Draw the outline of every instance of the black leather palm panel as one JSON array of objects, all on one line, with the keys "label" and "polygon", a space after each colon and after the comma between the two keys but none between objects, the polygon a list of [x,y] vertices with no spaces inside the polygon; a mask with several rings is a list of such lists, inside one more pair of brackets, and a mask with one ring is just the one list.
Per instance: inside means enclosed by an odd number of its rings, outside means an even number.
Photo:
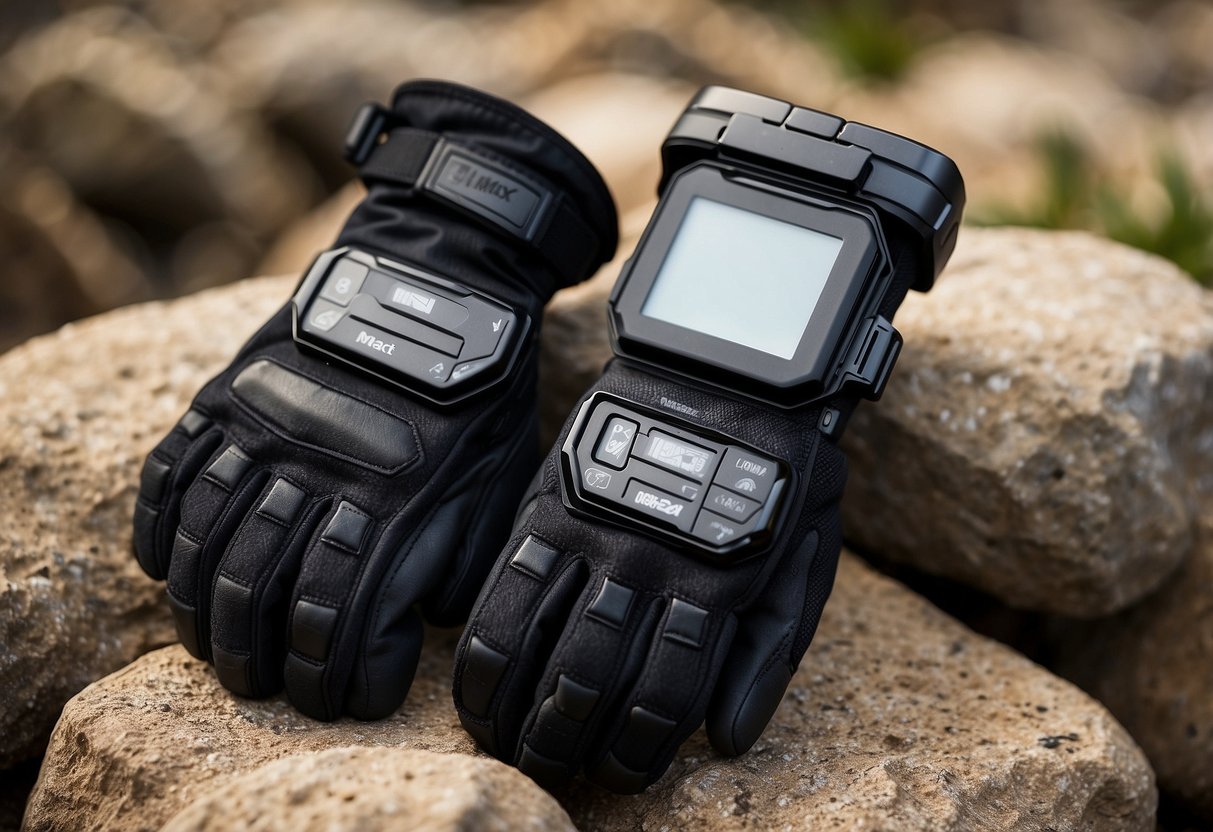
[{"label": "black leather palm panel", "polygon": [[293,370],[271,361],[263,359],[251,363],[238,374],[230,386],[233,396],[284,437],[314,448],[333,449],[346,458],[385,472],[398,471],[416,459],[419,451],[414,428],[412,424],[370,404],[329,388]]}]

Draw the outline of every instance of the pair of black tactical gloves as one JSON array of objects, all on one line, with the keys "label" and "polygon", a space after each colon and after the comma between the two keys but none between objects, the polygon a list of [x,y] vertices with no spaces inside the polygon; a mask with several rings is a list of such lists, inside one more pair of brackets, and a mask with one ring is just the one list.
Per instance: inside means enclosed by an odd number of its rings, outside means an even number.
[{"label": "pair of black tactical gloves", "polygon": [[[616,210],[600,175],[574,147],[535,117],[487,94],[441,82],[413,82],[397,89],[387,124],[361,160],[368,193],[349,218],[336,244],[423,269],[506,305],[532,324],[507,375],[482,394],[446,405],[297,345],[291,303],[276,313],[197,399],[145,463],[134,521],[136,557],[149,576],[164,580],[181,640],[190,653],[213,664],[220,682],[240,696],[265,697],[284,689],[298,710],[319,719],[384,717],[400,706],[412,681],[422,644],[422,620],[447,627],[471,618],[459,646],[454,675],[454,699],[463,724],[485,749],[551,787],[579,771],[616,792],[636,792],[661,776],[680,745],[705,719],[713,746],[731,756],[748,750],[773,714],[812,636],[833,581],[840,545],[838,506],[846,471],[843,455],[818,426],[821,407],[783,410],[706,391],[615,360],[592,388],[643,403],[677,399],[703,428],[729,435],[789,464],[801,473],[787,519],[767,555],[731,565],[713,565],[637,531],[573,516],[562,502],[558,472],[560,439],[537,471],[537,338],[543,307],[556,290],[584,280],[613,255],[617,243]],[[552,237],[521,236],[391,171],[392,164],[412,165],[396,137],[430,135],[540,185],[580,235],[577,252]]]}]

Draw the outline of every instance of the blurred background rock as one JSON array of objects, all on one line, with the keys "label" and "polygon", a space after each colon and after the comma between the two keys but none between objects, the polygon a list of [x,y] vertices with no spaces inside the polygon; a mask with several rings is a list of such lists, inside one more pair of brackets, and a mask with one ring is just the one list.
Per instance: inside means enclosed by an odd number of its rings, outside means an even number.
[{"label": "blurred background rock", "polygon": [[385,98],[397,82],[418,75],[452,78],[519,100],[564,130],[603,169],[624,213],[643,219],[656,180],[658,143],[689,94],[704,82],[732,83],[898,130],[952,154],[968,178],[972,222],[1091,229],[1170,258],[1201,281],[1213,280],[1213,4],[1191,0],[1148,2],[1081,0],[1050,4],[1013,0],[977,4],[953,0],[868,0],[811,4],[789,0],[720,3],[709,0],[542,0],[526,3],[263,0],[148,0],[117,5],[89,0],[4,0],[0,16],[0,350],[77,318],[139,300],[176,296],[257,273],[299,271],[332,236],[359,192],[338,152],[344,127],[360,101]]}]

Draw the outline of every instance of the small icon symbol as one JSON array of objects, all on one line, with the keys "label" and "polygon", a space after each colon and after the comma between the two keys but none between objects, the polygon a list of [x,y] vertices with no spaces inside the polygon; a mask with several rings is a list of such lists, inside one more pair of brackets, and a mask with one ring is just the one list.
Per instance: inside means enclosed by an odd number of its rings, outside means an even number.
[{"label": "small icon symbol", "polygon": [[398,304],[426,314],[431,314],[435,304],[435,298],[423,294],[415,291],[405,289],[401,287],[395,287],[391,301]]},{"label": "small icon symbol", "polygon": [[331,328],[340,320],[341,314],[338,310],[330,309],[318,313],[312,319],[313,325],[321,329],[326,330]]},{"label": "small icon symbol", "polygon": [[499,332],[503,323],[503,319],[498,319],[497,321],[493,322],[492,326],[493,332]]},{"label": "small icon symbol", "polygon": [[441,376],[445,368],[444,363],[440,362],[429,369],[429,373],[436,378]]},{"label": "small icon symbol", "polygon": [[696,486],[683,484],[680,489],[683,496],[689,500],[693,500],[697,497],[698,490]]},{"label": "small icon symbol", "polygon": [[335,290],[337,294],[344,295],[348,294],[351,291],[352,285],[351,279],[347,277],[340,277],[335,284]]},{"label": "small icon symbol", "polygon": [[713,520],[709,527],[717,531],[716,538],[717,542],[721,542],[730,538],[735,534],[735,529],[731,527]]},{"label": "small icon symbol", "polygon": [[611,474],[596,468],[588,468],[584,473],[584,479],[587,486],[601,490],[605,490],[609,487],[611,480]]},{"label": "small icon symbol", "polygon": [[605,445],[605,453],[618,460],[625,451],[631,439],[634,428],[629,428],[619,422],[612,426],[612,430]]},{"label": "small icon symbol", "polygon": [[456,380],[477,369],[480,365],[476,362],[470,362],[457,366],[452,373],[452,380]]},{"label": "small icon symbol", "polygon": [[739,480],[734,484],[737,489],[742,491],[753,492],[757,490],[757,485],[753,479],[747,477]]}]

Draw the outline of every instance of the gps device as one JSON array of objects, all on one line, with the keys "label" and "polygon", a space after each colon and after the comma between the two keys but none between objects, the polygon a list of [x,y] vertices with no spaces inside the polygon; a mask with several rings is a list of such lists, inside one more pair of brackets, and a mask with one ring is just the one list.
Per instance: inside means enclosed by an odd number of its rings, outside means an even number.
[{"label": "gps device", "polygon": [[294,336],[301,347],[324,355],[437,403],[449,403],[470,397],[507,377],[530,330],[529,317],[490,297],[435,274],[354,249],[343,248],[323,253],[314,263],[292,299]]},{"label": "gps device", "polygon": [[[609,297],[609,322],[613,349],[623,360],[736,397],[752,398],[782,409],[801,408],[839,396],[879,399],[903,342],[889,318],[907,287],[927,291],[953,249],[964,201],[963,184],[956,166],[944,155],[899,135],[758,95],[721,87],[708,87],[695,97],[665,140],[659,206]],[[779,516],[783,484],[796,474],[785,461],[767,458],[728,436],[699,429],[679,418],[677,402],[666,413],[620,402],[586,401],[563,448],[565,501],[571,510],[640,527],[715,560],[753,554],[768,545]],[[842,429],[845,408],[825,407],[819,427],[832,436]]]},{"label": "gps device", "polygon": [[582,398],[525,497],[512,535],[485,585],[458,647],[453,692],[461,722],[480,745],[550,789],[582,769],[590,780],[616,792],[636,793],[663,776],[682,742],[703,723],[714,749],[732,756],[751,748],[778,707],[811,640],[832,587],[842,543],[840,507],[848,467],[838,439],[859,401],[880,397],[902,346],[891,320],[909,289],[928,290],[954,248],[965,194],[960,174],[948,158],[907,138],[760,95],[709,86],[692,99],[664,142],[659,205],[609,298],[608,318],[615,358]]}]

